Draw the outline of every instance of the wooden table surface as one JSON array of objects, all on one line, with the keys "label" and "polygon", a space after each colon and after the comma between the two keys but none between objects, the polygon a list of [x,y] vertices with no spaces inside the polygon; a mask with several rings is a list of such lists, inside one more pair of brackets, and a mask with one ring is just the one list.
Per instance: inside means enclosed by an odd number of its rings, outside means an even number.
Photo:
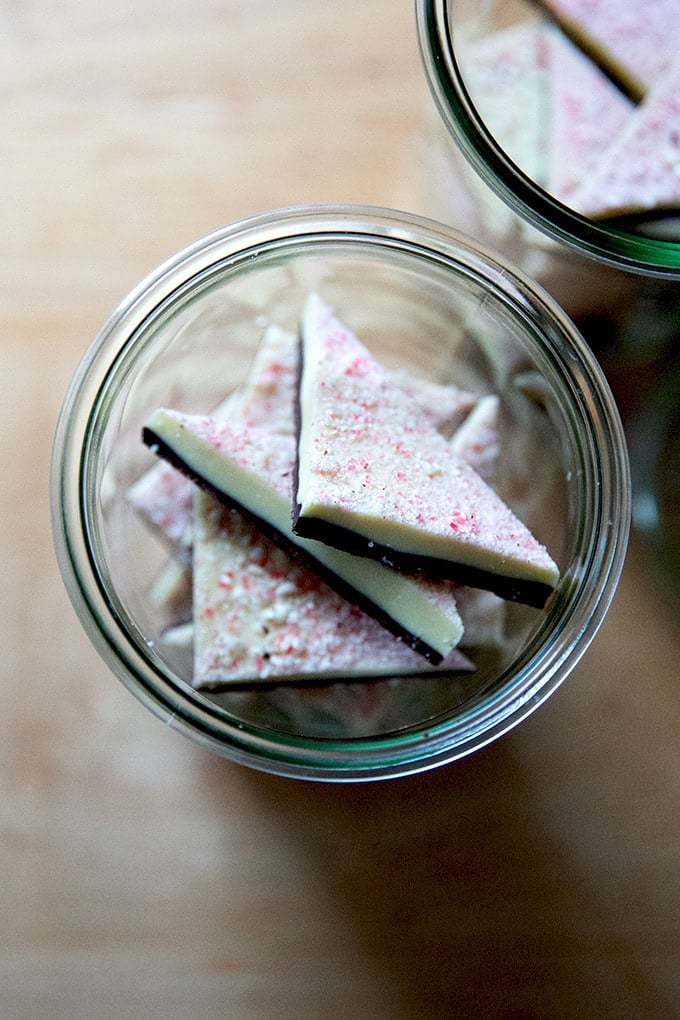
[{"label": "wooden table surface", "polygon": [[88,643],[63,590],[52,553],[47,494],[51,434],[68,380],[100,323],[131,287],[167,255],[219,225],[265,209],[306,202],[354,200],[422,211],[422,110],[429,100],[419,62],[411,0],[311,4],[308,0],[152,0],[101,5],[86,0],[24,1],[0,4],[0,256],[2,551],[0,805],[0,1018],[18,1020],[338,1018],[668,1018],[680,1016],[680,647],[676,614],[660,594],[645,551],[634,542],[611,614],[577,670],[556,695],[513,734],[464,762],[420,777],[362,786],[322,786],[269,777],[215,758],[159,723],[109,674]]}]

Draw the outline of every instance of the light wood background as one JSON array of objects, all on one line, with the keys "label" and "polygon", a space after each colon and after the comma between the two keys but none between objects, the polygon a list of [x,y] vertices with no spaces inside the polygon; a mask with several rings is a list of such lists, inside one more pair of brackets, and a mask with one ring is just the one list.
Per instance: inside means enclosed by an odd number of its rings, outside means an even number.
[{"label": "light wood background", "polygon": [[3,1020],[179,1020],[316,1018],[670,1018],[680,1015],[680,701],[677,617],[660,593],[644,550],[634,543],[614,609],[580,667],[553,699],[513,734],[461,764],[419,777],[367,786],[319,786],[265,777],[211,756],[157,722],[117,683],[90,648],[63,591],[52,554],[47,496],[50,441],[67,381],[103,318],[142,276],[179,247],[235,218],[278,206],[316,201],[360,201],[422,211],[422,110],[429,100],[421,73],[411,0],[327,3],[298,0],[124,0],[107,6],[84,0],[0,2],[0,406],[2,611],[0,615],[0,1013]]}]

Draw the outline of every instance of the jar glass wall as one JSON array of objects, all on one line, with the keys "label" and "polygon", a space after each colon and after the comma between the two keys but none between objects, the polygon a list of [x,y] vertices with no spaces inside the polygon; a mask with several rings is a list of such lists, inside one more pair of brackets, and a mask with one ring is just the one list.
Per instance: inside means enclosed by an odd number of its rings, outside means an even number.
[{"label": "jar glass wall", "polygon": [[[418,218],[376,209],[321,207],[266,214],[218,231],[178,254],[140,285],[111,316],[84,357],[66,397],[55,440],[52,474],[52,502],[55,543],[64,581],[84,626],[109,667],[143,703],[162,719],[210,749],[242,763],[284,775],[337,781],[382,778],[431,768],[468,754],[513,727],[543,702],[569,674],[594,635],[613,596],[625,553],[630,506],[627,458],[620,420],[601,370],[578,332],[552,300],[511,266],[448,229]],[[130,503],[130,487],[153,466],[154,456],[140,439],[144,422],[158,406],[204,414],[242,383],[267,324],[296,332],[306,294],[318,291],[391,371],[499,396],[502,413],[500,470],[493,484],[550,550],[560,567],[560,584],[542,611],[508,602],[502,643],[475,649],[473,673],[418,677],[203,693],[193,687],[191,646],[167,641],[177,603],[158,596],[158,578],[182,567]]]},{"label": "jar glass wall", "polygon": [[[613,388],[630,442],[634,487],[634,523],[665,586],[680,594],[679,525],[674,511],[678,452],[672,439],[680,426],[677,349],[680,272],[680,112],[677,102],[680,73],[675,43],[680,22],[669,24],[671,5],[584,4],[574,0],[416,0],[418,31],[424,68],[434,101],[426,109],[425,207],[429,213],[500,251],[546,288],[576,323],[600,361]],[[641,83],[624,74],[625,63],[645,74]],[[599,12],[607,12],[606,23],[598,23]]]},{"label": "jar glass wall", "polygon": [[[553,12],[562,5],[519,0],[417,0],[418,35],[426,75],[445,129],[476,173],[507,210],[513,211],[543,235],[576,252],[624,270],[676,280],[680,277],[680,217],[677,170],[678,153],[657,152],[657,164],[668,159],[667,179],[651,181],[633,143],[613,153],[619,164],[629,167],[628,178],[638,184],[617,200],[597,201],[586,192],[598,170],[597,159],[627,131],[662,80],[651,83],[645,96],[628,96],[581,47],[575,46],[562,21],[557,22]],[[673,145],[673,118],[668,113],[670,138],[650,136],[647,144]],[[596,175],[602,190],[612,193],[616,183],[602,172]],[[494,203],[487,212],[488,230],[501,214]],[[540,240],[530,232],[525,239],[534,247]],[[496,223],[497,239],[502,236],[502,223]]]}]

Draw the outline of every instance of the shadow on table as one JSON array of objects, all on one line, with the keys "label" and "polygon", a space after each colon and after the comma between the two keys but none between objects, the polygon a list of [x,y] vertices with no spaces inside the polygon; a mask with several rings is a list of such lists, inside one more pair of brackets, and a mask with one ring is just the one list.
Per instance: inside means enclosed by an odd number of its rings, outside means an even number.
[{"label": "shadow on table", "polygon": [[[327,892],[323,908],[353,943],[354,955],[401,1008],[382,1014],[396,1020],[497,1020],[665,1020],[680,1015],[680,863],[678,839],[680,690],[678,621],[671,604],[660,594],[643,542],[634,541],[611,612],[578,671],[560,693],[511,734],[464,760],[417,776],[374,783],[338,785],[288,780],[243,769],[237,774],[250,810],[260,813],[286,852],[296,856],[313,889]],[[234,766],[215,757],[207,757],[205,781],[227,816],[231,810],[225,795]],[[292,918],[274,918],[271,924],[305,924],[305,902]]]},{"label": "shadow on table", "polygon": [[253,773],[249,780],[251,798],[288,833],[313,876],[327,887],[339,920],[355,937],[357,951],[369,971],[381,978],[402,1006],[396,1017],[537,1020],[552,1018],[663,1018],[672,1014],[663,1009],[631,947],[616,940],[617,927],[598,917],[604,908],[575,867],[564,859],[534,808],[532,784],[512,736],[452,766],[415,777],[363,785],[309,784]]}]

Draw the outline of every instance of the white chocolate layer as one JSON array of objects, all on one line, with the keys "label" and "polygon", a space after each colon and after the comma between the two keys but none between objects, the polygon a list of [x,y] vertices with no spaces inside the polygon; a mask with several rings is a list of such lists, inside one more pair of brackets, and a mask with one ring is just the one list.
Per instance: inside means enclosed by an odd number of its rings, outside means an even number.
[{"label": "white chocolate layer", "polygon": [[600,217],[643,212],[656,209],[680,210],[680,56],[662,78],[657,81],[645,100],[628,118],[625,129],[601,154],[590,175],[573,195],[573,206],[585,214]]},{"label": "white chocolate layer", "polygon": [[217,494],[221,494],[274,529],[319,564],[320,570],[328,572],[372,605],[380,616],[384,616],[439,656],[445,657],[459,643],[463,629],[453,594],[454,588],[431,579],[406,576],[378,562],[364,559],[316,541],[295,536],[290,525],[295,459],[295,440],[292,434],[272,434],[268,429],[216,423],[210,418],[186,415],[160,408],[147,422],[147,441],[152,448],[156,440],[163,444],[162,454],[176,457],[186,471]]},{"label": "white chocolate layer", "polygon": [[[240,683],[255,684],[271,681],[326,681],[330,679],[419,674],[435,671],[421,656],[348,601],[342,598],[316,575],[277,546],[239,512],[224,507],[208,494],[196,489],[194,535],[194,687],[204,690],[221,688]],[[456,649],[437,667],[437,671],[472,670],[472,664]]]},{"label": "white chocolate layer", "polygon": [[592,58],[607,67],[624,82],[637,99],[641,99],[666,71],[677,53],[678,33],[680,26],[680,10],[676,0],[576,0],[542,0],[543,4]]},{"label": "white chocolate layer", "polygon": [[[277,326],[269,326],[265,331],[245,381],[239,389],[233,392],[211,412],[215,420],[226,420],[237,415],[244,425],[256,425],[266,421],[270,429],[290,428],[290,414],[285,414],[283,420],[279,417],[279,409],[285,406],[286,393],[291,400],[294,392],[297,367],[296,338]],[[194,487],[189,479],[175,468],[161,461],[139,478],[129,489],[128,498],[141,516],[164,536],[183,559],[189,559],[192,541]]]},{"label": "white chocolate layer", "polygon": [[[544,547],[444,437],[423,422],[416,404],[392,384],[387,374],[358,339],[316,295],[309,296],[302,322],[303,367],[301,377],[297,531],[311,534],[310,521],[320,538],[324,526],[357,536],[366,557],[382,554],[379,550],[389,549],[398,563],[400,556],[430,558],[455,570],[463,566],[511,580],[528,581],[554,588],[560,571]],[[340,543],[344,538],[324,529],[324,540]]]}]

